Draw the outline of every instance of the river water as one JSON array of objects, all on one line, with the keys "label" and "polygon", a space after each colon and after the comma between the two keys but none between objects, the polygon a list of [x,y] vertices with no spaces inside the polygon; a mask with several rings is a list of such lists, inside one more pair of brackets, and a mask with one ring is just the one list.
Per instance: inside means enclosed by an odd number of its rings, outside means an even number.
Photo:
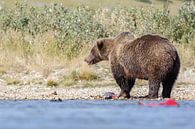
[{"label": "river water", "polygon": [[[195,101],[178,101],[181,105],[178,107],[146,107],[138,105],[138,101],[129,100],[128,101],[114,100],[65,100],[61,102],[53,102],[46,100],[25,100],[20,101],[0,100],[0,129],[66,129],[129,129],[195,129]],[[153,101],[142,101],[145,103],[150,103]]]}]

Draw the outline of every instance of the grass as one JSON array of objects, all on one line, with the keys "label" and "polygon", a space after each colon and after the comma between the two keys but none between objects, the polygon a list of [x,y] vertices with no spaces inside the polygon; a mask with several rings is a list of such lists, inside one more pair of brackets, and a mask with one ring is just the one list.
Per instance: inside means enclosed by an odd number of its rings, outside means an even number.
[{"label": "grass", "polygon": [[47,86],[51,87],[55,87],[59,85],[57,81],[53,80],[48,80],[47,82]]},{"label": "grass", "polygon": [[6,70],[7,72],[7,68],[3,66],[0,66],[0,75],[3,75],[7,73]]},{"label": "grass", "polygon": [[175,84],[177,88],[183,88],[184,86],[193,85],[194,85],[194,83],[183,81],[185,82],[176,82],[176,84]]},{"label": "grass", "polygon": [[76,84],[78,83],[70,78],[64,77],[60,82],[61,85],[64,86],[71,86]]},{"label": "grass", "polygon": [[[173,19],[175,24],[174,26],[168,24],[171,16],[167,16],[165,12],[159,11],[156,9],[163,9],[163,2],[159,0],[120,0],[122,1],[114,0],[68,0],[64,1],[60,0],[53,1],[54,2],[62,2],[67,8],[67,6],[74,10],[65,15],[62,6],[56,6],[56,12],[60,15],[52,15],[48,13],[49,17],[45,19],[36,19],[35,14],[43,13],[45,15],[37,15],[42,17],[46,16],[42,10],[33,13],[28,10],[23,12],[18,16],[11,13],[9,14],[15,18],[13,20],[13,24],[8,27],[11,27],[5,31],[7,32],[0,33],[0,65],[6,66],[6,69],[0,67],[0,75],[6,74],[7,70],[14,69],[19,72],[23,71],[23,69],[40,71],[45,78],[47,78],[55,68],[65,68],[68,72],[59,81],[53,80],[47,80],[47,86],[56,86],[60,85],[67,86],[79,84],[90,86],[97,85],[92,82],[103,79],[101,73],[96,73],[97,67],[95,66],[90,67],[85,65],[84,58],[89,52],[93,42],[98,38],[105,37],[109,37],[115,35],[119,32],[129,30],[127,31],[133,30],[133,33],[139,36],[143,33],[148,33],[155,32],[164,34],[170,36],[171,41],[173,34],[178,34],[175,38],[186,35],[177,41],[179,42],[173,41],[178,51],[181,59],[182,69],[195,67],[195,39],[184,42],[192,36],[188,33],[190,29],[192,29],[188,23],[185,24],[185,16],[189,15],[180,16],[180,19]],[[174,18],[178,17],[178,9],[183,5],[181,1],[172,0],[169,6],[170,11],[175,15]],[[31,24],[21,30],[21,23],[25,23],[24,16],[30,17],[33,19]],[[41,30],[37,34],[33,35],[29,34],[29,31],[42,29],[44,30],[48,27],[46,23],[51,24],[51,28],[46,32]],[[10,85],[15,84],[19,84],[21,80],[10,78],[5,81]],[[137,14],[137,28],[133,28],[134,21],[131,15],[133,14]],[[13,2],[10,0],[6,0],[5,4],[7,7],[11,7]],[[85,8],[75,8],[81,5],[87,5],[93,9]],[[137,85],[145,85],[145,82],[141,81],[137,81]],[[135,10],[127,10],[123,7],[131,8],[129,7],[135,7]],[[96,66],[104,68],[106,67],[101,63]],[[151,7],[155,9],[156,13],[152,14]],[[51,2],[51,0],[47,0],[43,1],[39,0],[39,2]],[[35,4],[37,0],[30,1]],[[69,16],[67,18],[63,19],[65,16]],[[172,30],[176,26],[175,31]],[[50,16],[57,16],[51,18]],[[17,10],[13,11],[17,13]]]},{"label": "grass", "polygon": [[[65,76],[61,79],[60,84],[63,86],[69,86],[84,82],[83,84],[86,85],[86,84],[88,85],[90,81],[93,81],[99,79],[99,78],[96,73],[93,72],[86,69],[81,70],[79,69],[80,70],[75,70],[71,71],[71,73]],[[88,82],[88,83],[85,82],[88,81]]]},{"label": "grass", "polygon": [[[119,0],[121,1],[117,0],[31,0],[31,3],[34,5],[41,6],[39,5],[44,5],[44,3],[61,3],[65,5],[67,7],[74,8],[78,6],[85,5],[83,6],[88,6],[94,8],[111,8],[119,6],[124,7],[128,7],[126,8],[132,7],[136,7],[140,8],[141,7],[146,8],[150,8],[152,4],[152,6],[158,9],[163,8],[163,2],[166,0]],[[170,7],[172,14],[177,13],[177,11],[181,6],[183,1],[181,0],[168,0],[171,1],[170,6]],[[15,2],[14,2],[11,0],[5,0],[5,6],[9,7],[14,5],[14,3],[19,1],[21,0],[15,0]]]},{"label": "grass", "polygon": [[31,44],[24,42],[22,37],[20,33],[16,32],[11,32],[8,37],[5,35],[1,35],[0,43],[0,49],[4,51],[0,51],[0,64],[2,64],[7,67],[8,70],[10,66],[11,67],[14,68],[14,67],[19,70],[17,66],[24,66],[25,69],[30,69],[30,70],[34,69],[41,70],[45,77],[47,77],[51,71],[51,67],[56,67],[60,65],[63,65],[66,60],[64,54],[59,51],[57,50],[59,49],[55,49],[54,39],[52,39],[52,36],[48,34],[45,34],[41,36],[42,37],[38,36],[34,39],[35,44]]},{"label": "grass", "polygon": [[4,79],[7,85],[17,85],[22,84],[21,80],[15,78],[7,77],[5,78]]},{"label": "grass", "polygon": [[174,44],[176,47],[178,51],[180,57],[181,63],[181,71],[183,71],[187,68],[195,68],[195,47],[192,45],[195,45],[195,44],[191,45],[192,44]]},{"label": "grass", "polygon": [[148,85],[148,81],[144,80],[137,79],[135,83],[135,85],[140,86]]},{"label": "grass", "polygon": [[84,71],[80,73],[79,78],[80,80],[84,80],[88,81],[95,80],[99,78],[95,73],[87,71]]},{"label": "grass", "polygon": [[[89,67],[84,61],[84,59],[89,52],[90,46],[85,46],[85,49],[83,49],[79,56],[68,62],[66,58],[65,59],[62,53],[61,54],[53,52],[45,50],[43,46],[42,48],[38,43],[33,45],[33,47],[38,48],[33,50],[34,52],[32,53],[30,59],[28,56],[24,56],[25,51],[20,51],[22,44],[19,48],[17,45],[18,50],[13,48],[8,44],[1,44],[1,48],[0,49],[5,51],[0,51],[0,62],[6,66],[6,68],[4,67],[0,67],[1,68],[0,70],[2,74],[6,74],[7,70],[16,68],[16,71],[21,72],[23,68],[24,69],[35,70],[41,71],[43,75],[46,79],[49,76],[52,71],[53,68],[54,70],[57,66],[58,67],[66,68],[68,71],[66,75],[58,81],[52,80],[48,80],[46,85],[51,87],[56,86],[65,86],[82,85],[86,87],[93,86],[99,86],[104,84],[95,83],[95,81],[100,80],[100,82],[105,84],[104,77],[100,77],[103,72],[101,73],[96,73],[96,66]],[[176,47],[179,53],[181,60],[182,67],[182,71],[186,69],[187,68],[191,68],[195,67],[195,52],[193,47],[189,44],[174,44]],[[21,80],[12,78],[6,78],[5,81],[7,85],[16,85],[21,84]],[[147,85],[147,82],[141,80],[137,80],[135,85]],[[98,64],[98,66],[104,68],[110,64],[106,63],[101,64],[103,63]],[[17,39],[13,41],[17,42]],[[18,42],[14,44],[18,45]],[[48,47],[50,46],[48,42]],[[102,82],[101,79],[102,79],[104,80]],[[47,48],[48,49],[46,45],[45,48]],[[24,49],[23,47],[22,50]],[[14,67],[17,66],[19,67]]]}]

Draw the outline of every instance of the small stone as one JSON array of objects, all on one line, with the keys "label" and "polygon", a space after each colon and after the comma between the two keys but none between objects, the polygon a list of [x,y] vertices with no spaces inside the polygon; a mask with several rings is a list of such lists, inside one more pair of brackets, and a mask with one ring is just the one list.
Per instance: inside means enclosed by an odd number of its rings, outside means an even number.
[{"label": "small stone", "polygon": [[103,94],[103,97],[106,99],[116,99],[116,97],[115,93],[111,92],[107,92]]},{"label": "small stone", "polygon": [[55,95],[58,95],[56,91],[55,91],[51,94]]},{"label": "small stone", "polygon": [[62,102],[62,99],[60,98],[54,99],[56,98],[52,99],[51,98],[50,102]]}]

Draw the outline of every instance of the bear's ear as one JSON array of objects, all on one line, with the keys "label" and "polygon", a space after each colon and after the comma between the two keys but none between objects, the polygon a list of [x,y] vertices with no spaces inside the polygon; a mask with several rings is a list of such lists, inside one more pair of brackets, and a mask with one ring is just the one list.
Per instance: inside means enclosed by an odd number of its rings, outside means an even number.
[{"label": "bear's ear", "polygon": [[97,41],[97,46],[100,51],[103,47],[103,41]]}]

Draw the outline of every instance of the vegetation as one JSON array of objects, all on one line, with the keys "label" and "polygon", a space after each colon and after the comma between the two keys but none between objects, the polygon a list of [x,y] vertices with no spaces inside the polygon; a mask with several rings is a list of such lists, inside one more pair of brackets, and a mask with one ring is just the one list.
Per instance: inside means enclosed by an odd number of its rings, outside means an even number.
[{"label": "vegetation", "polygon": [[47,82],[47,86],[52,87],[58,86],[58,83],[56,81],[52,80],[48,80]]},{"label": "vegetation", "polygon": [[[155,0],[155,2],[164,2],[164,7],[158,9],[151,5],[151,0],[136,0],[131,3],[142,1],[141,3],[148,6],[146,8],[126,6],[116,6],[97,8],[79,5],[79,6],[73,8],[65,6],[62,4],[46,4],[43,6],[35,6],[25,3],[16,3],[16,5],[11,8],[4,8],[0,10],[0,64],[13,66],[15,67],[32,65],[35,67],[40,64],[46,77],[48,76],[51,70],[49,65],[57,67],[62,63],[64,67],[69,62],[76,59],[76,65],[81,61],[80,56],[86,55],[86,49],[88,53],[90,47],[97,38],[109,37],[117,35],[120,31],[131,31],[136,37],[148,33],[156,33],[161,34],[169,38],[175,45],[178,49],[183,65],[187,67],[195,66],[195,42],[195,5],[193,1],[184,2],[181,8],[177,12],[179,13],[173,14],[171,12],[171,0]],[[50,79],[47,83],[48,86],[54,86],[62,84],[67,85],[71,85],[82,80],[86,81],[95,80],[99,78],[95,72],[94,73],[90,71],[73,70],[59,82]],[[9,78],[7,82],[16,83],[20,82],[10,80]],[[6,71],[0,71],[0,75],[6,73]]]},{"label": "vegetation", "polygon": [[0,14],[1,24],[0,22],[1,30],[1,37],[6,36],[7,40],[12,44],[13,36],[9,34],[15,32],[21,34],[21,43],[27,53],[32,53],[31,45],[36,43],[35,39],[38,35],[42,35],[46,33],[50,33],[54,37],[53,42],[57,45],[54,45],[57,51],[61,51],[70,59],[76,56],[84,45],[90,43],[99,38],[113,36],[122,31],[130,31],[137,35],[141,35],[147,33],[159,33],[164,35],[168,37],[174,41],[178,43],[192,43],[194,37],[195,25],[195,20],[194,5],[189,2],[183,5],[178,14],[174,16],[170,16],[168,8],[166,8],[159,10],[153,8],[149,9],[145,9],[123,8],[101,9],[96,9],[96,10],[81,6],[73,9],[67,8],[63,5],[59,4],[48,5],[44,7],[35,7],[25,4],[17,3],[15,7],[11,9],[5,9],[1,10]]},{"label": "vegetation", "polygon": [[[73,85],[81,81],[90,81],[97,80],[99,77],[96,75],[97,74],[91,71],[83,70],[78,71],[74,70],[68,75],[64,76],[62,80],[60,82],[62,85],[67,86]],[[91,83],[86,83],[89,84]]]},{"label": "vegetation", "polygon": [[15,78],[14,78],[9,77],[5,78],[5,81],[7,85],[18,85],[22,83],[21,81]]}]

